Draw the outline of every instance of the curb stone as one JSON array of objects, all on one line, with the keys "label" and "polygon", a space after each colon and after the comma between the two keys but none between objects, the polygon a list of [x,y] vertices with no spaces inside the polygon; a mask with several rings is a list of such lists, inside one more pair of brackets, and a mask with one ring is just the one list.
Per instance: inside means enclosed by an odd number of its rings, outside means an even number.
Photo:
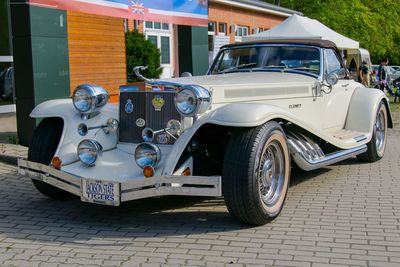
[{"label": "curb stone", "polygon": [[5,164],[17,165],[17,163],[19,158],[27,158],[27,154],[28,148],[23,146],[10,144],[6,144],[2,143],[4,144],[0,144],[0,162],[7,163]]}]

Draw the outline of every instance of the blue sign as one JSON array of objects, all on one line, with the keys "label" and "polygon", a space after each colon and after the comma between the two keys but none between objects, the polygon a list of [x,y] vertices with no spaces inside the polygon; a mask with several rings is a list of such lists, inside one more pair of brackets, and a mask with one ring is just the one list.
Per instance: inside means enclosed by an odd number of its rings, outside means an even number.
[{"label": "blue sign", "polygon": [[67,0],[30,0],[30,4],[40,6],[52,7],[57,9],[70,10],[102,15],[127,18],[141,20],[166,22],[176,24],[206,26],[208,22],[208,0],[136,0]]}]

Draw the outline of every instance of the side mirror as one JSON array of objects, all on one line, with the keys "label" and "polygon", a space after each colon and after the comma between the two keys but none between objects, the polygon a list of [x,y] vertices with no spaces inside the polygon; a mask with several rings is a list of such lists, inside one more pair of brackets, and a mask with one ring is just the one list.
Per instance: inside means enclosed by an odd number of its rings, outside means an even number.
[{"label": "side mirror", "polygon": [[339,76],[338,76],[336,71],[329,73],[326,77],[326,82],[329,86],[333,86],[336,85],[339,79]]},{"label": "side mirror", "polygon": [[331,86],[329,87],[336,85],[339,79],[342,79],[347,77],[348,73],[346,69],[345,68],[341,68],[341,69],[333,71],[327,75],[325,80],[328,86]]}]

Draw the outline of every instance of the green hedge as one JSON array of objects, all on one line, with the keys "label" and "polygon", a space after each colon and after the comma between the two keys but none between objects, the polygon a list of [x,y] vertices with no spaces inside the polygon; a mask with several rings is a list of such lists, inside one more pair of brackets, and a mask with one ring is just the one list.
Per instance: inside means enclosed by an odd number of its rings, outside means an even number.
[{"label": "green hedge", "polygon": [[162,69],[160,63],[160,52],[156,46],[152,44],[149,40],[146,40],[144,35],[140,33],[136,30],[125,33],[127,34],[125,35],[126,45],[126,49],[127,71],[127,79],[129,83],[139,81],[139,80],[135,75],[132,69],[136,66],[148,66],[147,70],[140,72],[147,78],[159,78],[162,72]]}]

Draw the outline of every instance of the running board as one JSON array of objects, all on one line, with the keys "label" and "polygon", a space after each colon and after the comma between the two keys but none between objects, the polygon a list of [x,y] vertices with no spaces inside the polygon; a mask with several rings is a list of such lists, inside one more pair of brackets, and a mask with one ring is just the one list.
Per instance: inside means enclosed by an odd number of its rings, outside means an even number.
[{"label": "running board", "polygon": [[316,169],[333,164],[351,157],[358,155],[367,151],[367,146],[363,145],[350,149],[337,151],[329,154],[325,154],[318,144],[310,138],[302,133],[287,129],[286,132],[287,140],[292,157],[296,164],[302,169],[307,171]]},{"label": "running board", "polygon": [[338,162],[352,157],[358,155],[367,151],[367,145],[362,145],[352,149],[342,150],[325,155],[317,159],[312,159],[306,155],[303,151],[299,151],[291,144],[291,140],[288,140],[289,145],[293,159],[300,168],[307,171],[318,169]]}]

